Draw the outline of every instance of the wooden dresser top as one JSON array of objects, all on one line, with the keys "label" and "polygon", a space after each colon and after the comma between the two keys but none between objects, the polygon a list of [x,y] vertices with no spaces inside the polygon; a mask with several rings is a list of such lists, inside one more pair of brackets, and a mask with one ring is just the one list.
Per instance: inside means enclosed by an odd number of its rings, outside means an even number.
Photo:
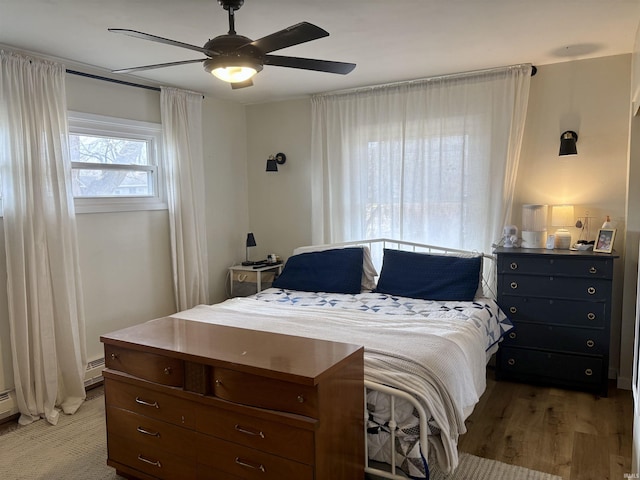
[{"label": "wooden dresser top", "polygon": [[145,352],[165,355],[203,364],[224,367],[232,367],[236,370],[294,382],[314,385],[320,382],[321,377],[353,355],[363,355],[363,346],[348,344],[218,325],[169,317],[164,317],[100,336],[101,342]]}]

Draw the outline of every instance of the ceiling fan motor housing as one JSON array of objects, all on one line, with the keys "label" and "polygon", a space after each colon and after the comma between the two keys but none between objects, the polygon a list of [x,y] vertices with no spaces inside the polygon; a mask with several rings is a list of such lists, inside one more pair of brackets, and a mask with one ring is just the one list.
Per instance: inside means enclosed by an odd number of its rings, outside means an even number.
[{"label": "ceiling fan motor housing", "polygon": [[233,10],[237,10],[243,5],[244,1],[245,0],[218,0],[218,3],[226,10],[232,9]]}]

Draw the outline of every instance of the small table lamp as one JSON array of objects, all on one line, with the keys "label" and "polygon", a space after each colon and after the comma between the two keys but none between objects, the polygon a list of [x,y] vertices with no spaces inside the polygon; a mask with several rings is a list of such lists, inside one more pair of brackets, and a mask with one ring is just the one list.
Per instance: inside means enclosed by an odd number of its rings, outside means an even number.
[{"label": "small table lamp", "polygon": [[257,245],[255,239],[254,234],[250,232],[250,233],[247,234],[246,245],[246,261],[242,262],[242,265],[252,265],[255,263],[251,261],[249,261],[249,249],[250,247],[254,247]]},{"label": "small table lamp", "polygon": [[572,239],[570,232],[565,227],[575,225],[574,216],[574,207],[571,205],[554,205],[552,208],[552,212],[551,225],[558,228],[555,233],[555,243],[554,247],[557,249],[570,249]]}]

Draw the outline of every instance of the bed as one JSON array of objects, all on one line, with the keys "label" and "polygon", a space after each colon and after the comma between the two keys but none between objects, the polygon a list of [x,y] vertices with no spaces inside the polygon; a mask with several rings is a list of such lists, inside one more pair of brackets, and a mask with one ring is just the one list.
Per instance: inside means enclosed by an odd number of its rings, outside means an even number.
[{"label": "bed", "polygon": [[335,341],[347,341],[365,346],[366,430],[367,472],[390,479],[429,477],[428,458],[435,458],[445,472],[452,472],[458,464],[457,440],[466,431],[465,422],[485,389],[487,363],[503,336],[513,326],[496,304],[488,278],[495,268],[492,257],[484,254],[385,239],[297,248],[272,287],[249,297],[231,299],[217,305],[202,305],[174,315],[179,318]]}]

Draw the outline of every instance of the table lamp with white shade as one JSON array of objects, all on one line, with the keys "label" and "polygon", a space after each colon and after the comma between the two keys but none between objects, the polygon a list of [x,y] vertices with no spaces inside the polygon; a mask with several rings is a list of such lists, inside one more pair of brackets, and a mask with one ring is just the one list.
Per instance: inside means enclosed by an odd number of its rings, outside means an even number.
[{"label": "table lamp with white shade", "polygon": [[574,213],[574,209],[573,205],[552,205],[551,224],[554,227],[559,227],[555,232],[555,249],[570,249],[572,240],[571,233],[566,228],[575,224]]}]

